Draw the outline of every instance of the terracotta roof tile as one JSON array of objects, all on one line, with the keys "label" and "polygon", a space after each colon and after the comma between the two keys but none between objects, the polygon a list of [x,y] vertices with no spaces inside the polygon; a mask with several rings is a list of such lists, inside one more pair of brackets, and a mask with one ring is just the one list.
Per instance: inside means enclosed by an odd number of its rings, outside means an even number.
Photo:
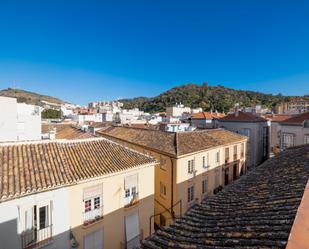
[{"label": "terracotta roof tile", "polygon": [[189,132],[168,132],[157,130],[142,129],[123,127],[112,127],[102,131],[98,131],[97,134],[110,138],[117,139],[153,149],[174,156],[179,156],[227,144],[246,140],[246,137],[240,135],[223,129],[218,129],[200,130]]},{"label": "terracotta roof tile", "polygon": [[214,113],[208,112],[198,112],[200,113],[195,113],[191,115],[191,119],[212,119],[221,118],[225,116],[225,115],[221,113],[217,113],[213,112]]},{"label": "terracotta roof tile", "polygon": [[104,175],[155,162],[153,158],[142,154],[103,138],[93,138],[95,139],[73,140],[66,141],[60,140],[26,143],[6,143],[0,144],[0,202],[24,195],[26,194],[70,184],[75,183],[81,180]]},{"label": "terracotta roof tile", "polygon": [[56,128],[56,139],[82,139],[95,137],[93,135],[87,132],[85,132],[78,128],[70,124],[65,124],[49,125],[43,124],[42,127],[42,133],[46,133],[55,128]]},{"label": "terracotta roof tile", "polygon": [[306,145],[287,150],[283,152],[254,169],[231,184],[225,187],[222,191],[215,195],[207,198],[200,204],[196,205],[192,208],[181,218],[177,219],[175,223],[169,227],[158,231],[143,243],[143,248],[153,249],[156,248],[211,248],[215,249],[222,248],[285,248],[294,219],[298,208],[300,204],[309,175],[309,145]]},{"label": "terracotta roof tile", "polygon": [[225,122],[230,122],[228,121],[235,122],[266,122],[267,120],[263,118],[248,112],[239,111],[238,114],[238,115],[235,113],[229,114],[226,116],[222,118],[220,118],[220,121]]},{"label": "terracotta roof tile", "polygon": [[267,115],[264,117],[268,120],[271,120],[273,122],[279,122],[283,121],[292,117],[294,115],[279,114],[275,114],[273,115]]},{"label": "terracotta roof tile", "polygon": [[309,120],[309,112],[305,112],[307,113],[304,113],[297,115],[294,116],[281,122],[281,124],[296,124],[300,125],[307,120]]}]

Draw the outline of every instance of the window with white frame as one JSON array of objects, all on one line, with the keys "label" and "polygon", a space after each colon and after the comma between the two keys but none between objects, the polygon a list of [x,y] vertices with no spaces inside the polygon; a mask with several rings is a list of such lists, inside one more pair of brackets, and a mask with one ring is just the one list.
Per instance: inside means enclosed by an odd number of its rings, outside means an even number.
[{"label": "window with white frame", "polygon": [[284,149],[294,146],[294,134],[288,133],[283,133],[282,136],[282,148]]},{"label": "window with white frame", "polygon": [[125,177],[124,189],[125,205],[129,204],[133,199],[138,197],[138,174],[136,174],[129,176]]},{"label": "window with white frame", "polygon": [[192,186],[188,188],[188,202],[192,202],[194,199],[194,186]]},{"label": "window with white frame", "polygon": [[84,208],[84,212],[89,212],[92,210],[100,208],[102,203],[102,185],[97,185],[95,186],[89,187],[84,189],[83,192]]},{"label": "window with white frame", "polygon": [[194,160],[192,159],[193,160],[188,160],[188,173],[191,174],[193,173],[194,169]]},{"label": "window with white frame", "polygon": [[204,157],[203,155],[202,161],[203,159],[203,168],[208,168],[209,164],[209,154],[207,153]]},{"label": "window with white frame", "polygon": [[52,235],[52,201],[43,201],[33,205],[21,208],[20,218],[21,226],[22,230],[21,237],[22,248],[27,248],[39,242],[44,246],[44,241],[48,240]]},{"label": "window with white frame", "polygon": [[162,197],[166,197],[166,187],[161,181],[160,183],[160,194]]},{"label": "window with white frame", "polygon": [[306,134],[304,137],[304,144],[309,144],[309,134]]},{"label": "window with white frame", "polygon": [[205,178],[202,182],[202,194],[207,194],[208,192],[208,180],[206,179]]}]

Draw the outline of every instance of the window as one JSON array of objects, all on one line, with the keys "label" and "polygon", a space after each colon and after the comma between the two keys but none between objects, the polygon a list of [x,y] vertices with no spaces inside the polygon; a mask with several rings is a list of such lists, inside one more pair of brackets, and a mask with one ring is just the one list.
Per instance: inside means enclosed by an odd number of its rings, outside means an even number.
[{"label": "window", "polygon": [[203,156],[203,168],[208,168],[209,164],[209,155],[208,152],[206,156]]},{"label": "window", "polygon": [[283,132],[282,139],[282,149],[286,149],[286,148],[294,146],[294,134],[284,133]]},{"label": "window", "polygon": [[193,160],[188,160],[188,173],[191,174],[193,173],[194,169],[194,160],[192,159]]},{"label": "window", "polygon": [[103,247],[103,229],[100,229],[84,236],[84,249],[102,249]]},{"label": "window", "polygon": [[160,194],[162,197],[166,197],[166,187],[161,181],[160,183]]},{"label": "window", "polygon": [[219,163],[220,163],[220,151],[216,152],[216,162]]},{"label": "window", "polygon": [[85,212],[88,212],[92,210],[91,205],[91,200],[87,200],[83,203],[85,203]]},{"label": "window", "polygon": [[160,168],[164,170],[166,170],[166,159],[162,156],[160,156]]},{"label": "window", "polygon": [[125,181],[124,185],[125,188],[124,193],[125,201],[125,205],[128,205],[133,199],[138,200],[136,199],[138,196],[138,174],[136,174],[129,176],[125,177]]},{"label": "window", "polygon": [[306,134],[304,137],[304,144],[309,144],[309,134]]},{"label": "window", "polygon": [[234,150],[233,159],[236,160],[237,160],[237,145],[234,145]]},{"label": "window", "polygon": [[39,208],[39,228],[40,230],[45,228],[48,227],[48,206],[44,206]]},{"label": "window", "polygon": [[125,197],[129,197],[130,195],[130,189],[126,189],[125,192]]},{"label": "window", "polygon": [[94,209],[99,209],[100,207],[100,197],[96,197],[95,199],[94,197]]},{"label": "window", "polygon": [[245,157],[244,156],[244,143],[242,143],[241,146],[241,158]]},{"label": "window", "polygon": [[227,148],[229,147],[225,148],[225,162],[226,164],[229,160],[229,148]]},{"label": "window", "polygon": [[192,186],[188,188],[188,202],[192,202],[194,198],[194,186]]},{"label": "window", "polygon": [[84,208],[83,219],[84,217],[84,222],[87,222],[103,216],[102,199],[102,185],[96,185],[84,189],[83,192]]},{"label": "window", "polygon": [[208,183],[207,179],[206,179],[202,181],[202,192],[203,194],[207,194],[208,190]]}]

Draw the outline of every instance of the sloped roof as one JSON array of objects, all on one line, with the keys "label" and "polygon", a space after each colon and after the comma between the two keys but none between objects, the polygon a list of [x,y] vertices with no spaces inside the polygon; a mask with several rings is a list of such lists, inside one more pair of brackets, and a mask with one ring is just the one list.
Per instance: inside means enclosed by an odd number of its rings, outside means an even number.
[{"label": "sloped roof", "polygon": [[78,128],[73,126],[72,124],[43,124],[42,127],[42,133],[46,133],[52,130],[52,129],[56,128],[56,139],[70,139],[68,140],[75,139],[80,139],[91,138],[95,136],[87,132],[85,132]]},{"label": "sloped roof", "polygon": [[228,115],[224,117],[219,119],[220,121],[225,122],[266,122],[267,120],[263,118],[248,112],[239,111],[237,115],[237,113],[228,114]]},{"label": "sloped roof", "polygon": [[294,116],[293,115],[283,114],[275,114],[273,115],[267,115],[264,117],[268,120],[271,120],[273,122],[280,122],[290,118]]},{"label": "sloped roof", "polygon": [[108,138],[113,138],[125,141],[162,152],[174,156],[180,156],[191,153],[212,148],[214,147],[246,140],[247,138],[238,134],[222,129],[216,129],[180,132],[167,132],[158,130],[142,129],[127,127],[110,127],[112,128],[97,132],[98,135],[102,135]]},{"label": "sloped roof", "polygon": [[139,153],[103,138],[96,138],[92,139],[87,139],[70,141],[58,140],[28,143],[16,143],[0,144],[0,202],[28,194],[75,183],[82,180],[113,173],[132,168],[137,166],[156,162],[153,158]]},{"label": "sloped roof", "polygon": [[177,219],[174,225],[158,231],[143,243],[143,248],[153,249],[156,248],[188,248],[192,249],[203,248],[253,248],[285,248],[293,222],[303,195],[304,190],[309,177],[309,145],[286,150],[278,156],[270,159],[226,187],[216,195],[209,197],[200,204],[196,205],[181,218]]},{"label": "sloped roof", "polygon": [[303,113],[292,117],[281,122],[281,124],[288,124],[297,125],[301,125],[307,120],[309,120],[309,112],[305,112],[307,113]]},{"label": "sloped roof", "polygon": [[195,113],[191,115],[191,119],[212,119],[221,118],[225,116],[224,114],[220,113],[212,112],[214,113],[210,112],[198,112],[200,113]]}]

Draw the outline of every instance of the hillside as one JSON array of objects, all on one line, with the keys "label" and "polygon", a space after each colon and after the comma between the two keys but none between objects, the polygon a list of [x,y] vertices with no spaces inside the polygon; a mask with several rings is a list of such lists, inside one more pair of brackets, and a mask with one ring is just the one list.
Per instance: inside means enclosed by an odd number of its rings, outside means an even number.
[{"label": "hillside", "polygon": [[257,104],[261,104],[271,108],[279,102],[288,101],[293,98],[301,98],[299,97],[286,96],[278,95],[266,94],[258,92],[242,90],[237,90],[220,86],[210,86],[206,83],[201,85],[195,84],[188,84],[173,88],[155,97],[151,98],[140,97],[131,99],[123,99],[119,101],[124,102],[124,108],[132,108],[137,107],[144,111],[152,113],[164,111],[166,106],[173,106],[176,102],[180,102],[186,106],[193,107],[191,108],[201,107],[206,111],[211,110],[217,110],[221,112],[228,112],[237,102],[242,106],[251,106]]},{"label": "hillside", "polygon": [[42,106],[45,104],[41,101],[45,101],[51,103],[57,104],[61,104],[65,103],[63,100],[53,97],[45,95],[38,94],[33,92],[25,91],[26,90],[7,88],[9,89],[6,89],[0,90],[0,96],[11,97],[17,98],[17,102],[21,103],[32,104]]}]

